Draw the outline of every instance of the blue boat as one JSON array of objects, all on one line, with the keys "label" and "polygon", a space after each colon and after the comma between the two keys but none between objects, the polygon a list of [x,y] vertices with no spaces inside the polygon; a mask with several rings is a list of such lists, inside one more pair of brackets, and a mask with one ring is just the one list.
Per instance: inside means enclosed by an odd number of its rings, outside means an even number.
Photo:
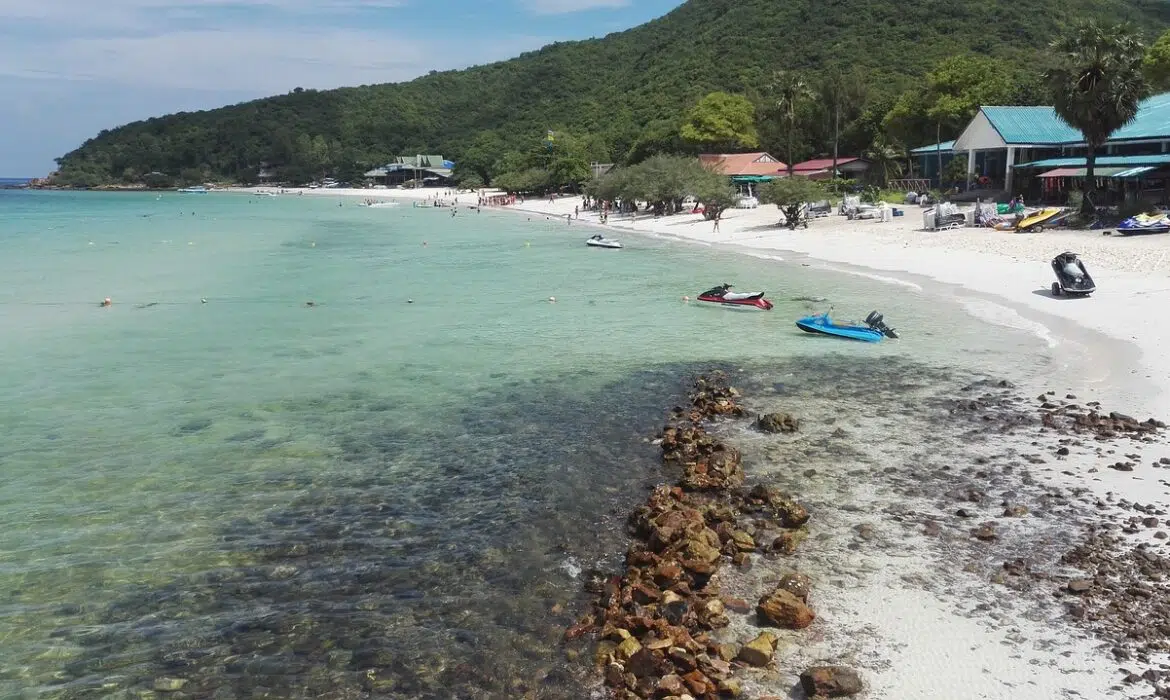
[{"label": "blue boat", "polygon": [[865,325],[833,323],[828,312],[802,318],[796,321],[797,327],[808,333],[825,335],[867,342],[878,342],[887,337],[894,338],[898,337],[895,331],[884,324],[882,315],[874,311],[869,314],[865,321]]}]

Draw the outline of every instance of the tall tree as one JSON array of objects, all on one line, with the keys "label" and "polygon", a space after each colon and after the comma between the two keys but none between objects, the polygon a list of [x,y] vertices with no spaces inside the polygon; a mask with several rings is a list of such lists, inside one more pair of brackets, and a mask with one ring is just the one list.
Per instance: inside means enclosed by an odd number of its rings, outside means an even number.
[{"label": "tall tree", "polygon": [[[922,88],[908,91],[901,96],[887,115],[884,122],[890,131],[901,140],[913,143],[915,132],[920,132],[925,122],[933,126],[935,142],[942,142],[944,134],[952,136],[975,116],[980,106],[1008,103],[1017,91],[1011,68],[1000,60],[977,55],[963,54],[944,59],[929,72]],[[942,171],[941,148],[936,153],[940,175]]]},{"label": "tall tree", "polygon": [[1051,91],[1054,109],[1061,119],[1082,133],[1087,146],[1085,188],[1081,212],[1090,216],[1094,211],[1092,196],[1095,192],[1095,161],[1097,153],[1113,133],[1133,121],[1138,112],[1140,101],[1150,92],[1143,70],[1144,46],[1133,30],[1123,25],[1103,25],[1088,21],[1077,25],[1071,32],[1052,43],[1052,50],[1060,59],[1060,65],[1045,72],[1045,80]]},{"label": "tall tree", "polygon": [[818,96],[831,121],[832,147],[832,172],[836,177],[842,124],[842,118],[849,119],[860,115],[868,95],[868,85],[863,74],[857,70],[846,71],[837,65],[829,69],[820,80],[818,86]]},{"label": "tall tree", "polygon": [[755,125],[755,106],[745,97],[722,92],[711,92],[690,110],[680,130],[680,135],[684,140],[718,150],[730,151],[759,146],[759,140]]},{"label": "tall tree", "polygon": [[1160,92],[1170,90],[1170,30],[1160,36],[1148,49],[1143,60],[1143,70],[1152,90]]},{"label": "tall tree", "polygon": [[795,72],[778,72],[773,75],[772,86],[773,96],[786,137],[786,149],[785,160],[787,164],[789,177],[793,175],[795,160],[795,139],[798,123],[798,115],[801,106],[813,96],[802,75]]}]

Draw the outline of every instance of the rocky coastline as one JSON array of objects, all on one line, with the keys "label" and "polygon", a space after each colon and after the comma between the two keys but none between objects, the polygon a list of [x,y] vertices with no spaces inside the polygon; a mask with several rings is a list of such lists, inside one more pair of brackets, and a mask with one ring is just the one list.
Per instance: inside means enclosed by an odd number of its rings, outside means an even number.
[{"label": "rocky coastline", "polygon": [[[719,643],[711,633],[730,624],[727,612],[748,613],[754,609],[747,601],[722,595],[717,576],[723,566],[751,567],[755,556],[778,557],[792,555],[807,534],[808,511],[792,497],[761,484],[745,490],[741,452],[705,430],[706,423],[722,418],[745,418],[747,411],[737,403],[738,392],[721,372],[696,379],[688,408],[675,408],[657,441],[665,467],[680,474],[676,485],[657,485],[646,502],[629,515],[628,527],[633,540],[625,556],[625,574],[609,576],[593,571],[585,585],[593,596],[592,609],[564,634],[570,645],[583,638],[597,640],[593,656],[613,697],[621,699],[706,700],[743,694],[735,673],[744,668],[772,666],[778,639],[768,628],[799,630],[808,627],[817,616],[809,605],[811,579],[797,572],[788,573],[773,589],[762,592],[754,608],[760,630],[739,643]],[[800,676],[808,697],[845,697],[863,690],[858,672],[842,666],[814,666]],[[800,422],[785,413],[758,417],[756,427],[766,431],[789,432],[797,430]]]},{"label": "rocky coastline", "polygon": [[[720,436],[735,431],[791,437],[803,431],[802,421],[786,413],[751,414],[725,376],[717,373],[697,379],[686,408],[675,408],[657,440],[665,468],[677,478],[659,486],[628,517],[629,544],[622,573],[591,572],[585,580],[592,606],[563,636],[571,657],[589,653],[609,696],[616,699],[707,700],[717,698],[842,697],[866,693],[866,664],[848,652],[833,657],[778,654],[778,637],[821,636],[814,623],[821,577],[801,574],[814,560],[793,564],[811,518],[831,517],[764,483],[745,488],[744,455]],[[930,420],[946,422],[964,440],[991,450],[984,456],[971,452],[972,468],[911,475],[889,467],[870,476],[903,496],[937,504],[934,514],[889,508],[894,520],[944,552],[954,575],[921,587],[945,598],[956,595],[959,578],[969,579],[979,604],[965,614],[1020,638],[1012,620],[1051,618],[1057,625],[1084,631],[1102,658],[1116,659],[1119,681],[1111,687],[1121,695],[1170,699],[1170,558],[1157,549],[1170,540],[1170,508],[1092,494],[1088,488],[1047,485],[1029,473],[1028,464],[1056,474],[1062,462],[1076,461],[1078,471],[1060,470],[1061,475],[1090,480],[1104,468],[1121,473],[1141,468],[1143,447],[1165,443],[1165,423],[1152,418],[1142,421],[1050,390],[1030,402],[1007,380],[982,380],[929,401]],[[849,548],[893,546],[879,527],[865,522],[850,529],[855,541]],[[782,677],[798,671],[800,690],[779,692]],[[1151,460],[1150,469],[1170,469],[1170,457]],[[762,472],[753,480],[768,483],[771,475]]]}]

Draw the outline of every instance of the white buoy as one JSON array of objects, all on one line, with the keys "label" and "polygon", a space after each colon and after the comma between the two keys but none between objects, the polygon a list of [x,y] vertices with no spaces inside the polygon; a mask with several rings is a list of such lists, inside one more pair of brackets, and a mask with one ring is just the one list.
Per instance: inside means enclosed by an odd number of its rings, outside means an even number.
[{"label": "white buoy", "polygon": [[550,296],[548,300],[551,303],[555,303],[556,301],[556,300],[555,296]]},{"label": "white buoy", "polygon": [[689,299],[689,295],[684,295],[681,299],[685,302],[689,302],[690,298]]},{"label": "white buoy", "polygon": [[409,304],[413,304],[413,299],[408,299],[407,302]]},{"label": "white buoy", "polygon": [[206,304],[207,303],[207,299],[205,298],[201,298],[201,300],[200,300],[202,304]]}]

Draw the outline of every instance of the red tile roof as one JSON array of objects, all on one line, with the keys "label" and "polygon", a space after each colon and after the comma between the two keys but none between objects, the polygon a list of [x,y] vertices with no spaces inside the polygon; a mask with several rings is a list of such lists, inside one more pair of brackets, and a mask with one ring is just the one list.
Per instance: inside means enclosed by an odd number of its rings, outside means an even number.
[{"label": "red tile roof", "polygon": [[[815,159],[799,163],[793,166],[794,173],[811,172],[830,169],[833,167],[833,158],[824,158],[822,159]],[[845,164],[861,159],[857,157],[838,157],[837,162],[838,167]]]},{"label": "red tile roof", "polygon": [[742,175],[782,175],[787,173],[787,165],[764,151],[754,153],[726,154],[703,154],[699,156],[701,163],[715,168],[724,174],[731,176]]}]

